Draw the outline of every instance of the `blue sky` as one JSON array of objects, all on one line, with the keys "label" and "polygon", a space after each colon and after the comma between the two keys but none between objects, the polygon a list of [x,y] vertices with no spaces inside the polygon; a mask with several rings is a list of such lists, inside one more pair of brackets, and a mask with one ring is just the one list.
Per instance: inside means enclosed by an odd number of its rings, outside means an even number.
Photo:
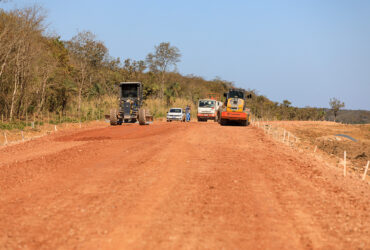
[{"label": "blue sky", "polygon": [[139,60],[144,59],[148,53],[153,51],[153,47],[161,42],[169,42],[180,49],[183,57],[178,65],[178,71],[183,74],[193,74],[209,79],[217,77],[234,82],[236,86],[256,90],[274,101],[290,100],[295,106],[302,107],[306,106],[327,107],[330,97],[337,97],[346,103],[346,109],[370,109],[370,0],[282,0],[228,1],[214,0],[210,1],[192,0],[183,1],[159,0],[154,1],[74,0],[14,0],[1,6],[7,8],[28,6],[38,2],[47,12],[48,31],[58,34],[64,39],[69,39],[79,31],[89,30],[96,34],[99,40],[104,41],[112,56]]}]

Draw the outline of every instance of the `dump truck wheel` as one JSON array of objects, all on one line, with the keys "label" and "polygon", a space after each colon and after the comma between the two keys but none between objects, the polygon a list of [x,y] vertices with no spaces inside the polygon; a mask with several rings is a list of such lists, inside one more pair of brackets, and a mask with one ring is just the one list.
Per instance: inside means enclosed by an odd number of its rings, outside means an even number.
[{"label": "dump truck wheel", "polygon": [[140,107],[138,116],[139,124],[142,125],[146,125],[146,116],[145,109],[141,108]]},{"label": "dump truck wheel", "polygon": [[113,110],[110,110],[110,125],[114,125],[113,126],[117,125],[117,120],[118,122],[117,117],[117,111],[115,109],[111,109]]},{"label": "dump truck wheel", "polygon": [[243,126],[247,126],[247,122],[248,121],[244,120],[242,121],[241,122],[242,127]]},{"label": "dump truck wheel", "polygon": [[220,124],[223,126],[226,125],[227,121],[226,120],[221,118],[220,120]]}]

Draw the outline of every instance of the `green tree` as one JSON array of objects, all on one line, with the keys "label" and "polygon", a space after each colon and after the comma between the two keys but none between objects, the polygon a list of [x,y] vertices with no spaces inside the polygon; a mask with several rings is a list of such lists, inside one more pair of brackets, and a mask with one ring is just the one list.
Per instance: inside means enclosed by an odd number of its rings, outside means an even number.
[{"label": "green tree", "polygon": [[163,101],[164,94],[164,90],[165,76],[171,66],[176,67],[176,65],[180,60],[181,55],[179,50],[176,46],[171,46],[169,42],[163,42],[159,44],[161,45],[155,46],[155,53],[149,53],[146,58],[146,62],[147,62],[151,71],[155,73],[159,73],[160,75],[161,88],[160,89],[160,97]]},{"label": "green tree", "polygon": [[66,42],[66,46],[70,52],[72,57],[78,84],[78,112],[80,113],[81,109],[82,97],[85,90],[93,86],[93,82],[94,73],[97,72],[97,69],[102,66],[104,60],[108,52],[108,51],[103,42],[97,41],[95,36],[92,32],[88,31],[83,31],[85,32],[80,32],[75,36],[70,41]]},{"label": "green tree", "polygon": [[334,121],[336,121],[337,114],[340,109],[344,107],[345,107],[345,103],[340,101],[339,99],[335,98],[331,98],[329,102],[329,104],[332,110],[333,110],[334,116]]},{"label": "green tree", "polygon": [[291,102],[287,100],[283,100],[282,106],[283,105],[285,107],[290,107],[291,103]]}]

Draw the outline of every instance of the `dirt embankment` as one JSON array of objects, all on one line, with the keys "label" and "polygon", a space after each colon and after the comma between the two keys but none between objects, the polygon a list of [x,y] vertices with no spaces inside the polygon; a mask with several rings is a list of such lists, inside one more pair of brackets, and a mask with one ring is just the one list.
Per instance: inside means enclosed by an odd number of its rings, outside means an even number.
[{"label": "dirt embankment", "polygon": [[[349,166],[354,170],[362,173],[366,164],[370,159],[370,124],[362,124],[358,125],[348,124],[343,124],[331,122],[327,122],[293,121],[295,122],[287,121],[281,122],[273,122],[271,123],[286,129],[295,134],[306,145],[310,145],[310,150],[316,146],[320,151],[327,153],[329,157],[334,158],[338,165],[343,158],[343,154],[346,150]],[[355,141],[340,135],[347,135],[356,140]]]},{"label": "dirt embankment", "polygon": [[91,122],[77,123],[64,123],[55,125],[46,123],[42,125],[37,125],[33,128],[31,127],[27,127],[22,130],[17,129],[7,130],[0,130],[0,148],[6,144],[7,145],[17,144],[28,140],[35,139],[51,134],[55,132],[66,131],[74,131],[78,129],[94,128],[103,127],[107,127],[109,123],[102,121],[89,121]]},{"label": "dirt embankment", "polygon": [[259,249],[310,249],[314,248],[335,249],[366,249],[370,244],[370,200],[369,183],[351,177],[343,178],[340,169],[329,167],[303,153],[296,152],[287,146],[274,142],[259,129],[252,127],[220,126],[215,123],[156,123],[149,126],[128,125],[58,133],[0,150],[0,249],[54,249],[58,248],[71,249]]}]

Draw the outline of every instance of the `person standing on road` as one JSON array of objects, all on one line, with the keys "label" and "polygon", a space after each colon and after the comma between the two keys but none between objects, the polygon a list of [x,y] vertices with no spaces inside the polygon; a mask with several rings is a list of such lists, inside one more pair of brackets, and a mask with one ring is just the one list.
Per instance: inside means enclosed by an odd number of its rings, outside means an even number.
[{"label": "person standing on road", "polygon": [[190,107],[188,104],[185,110],[186,117],[186,121],[189,122],[190,122]]}]

